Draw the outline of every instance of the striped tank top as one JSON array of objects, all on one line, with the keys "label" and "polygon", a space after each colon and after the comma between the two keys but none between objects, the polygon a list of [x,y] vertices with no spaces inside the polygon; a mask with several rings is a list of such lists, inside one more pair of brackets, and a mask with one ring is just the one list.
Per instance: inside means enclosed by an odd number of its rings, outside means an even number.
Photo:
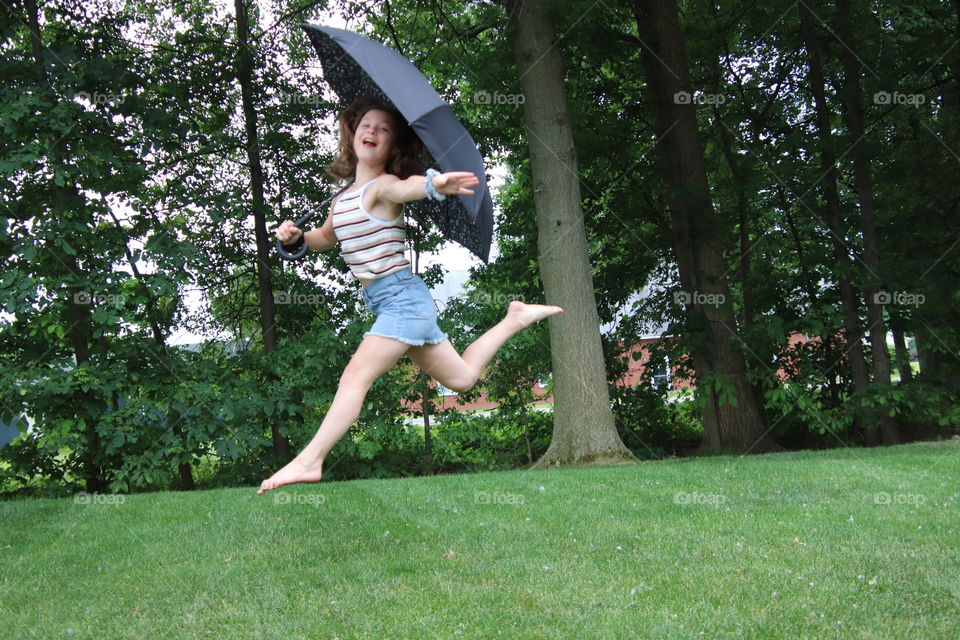
[{"label": "striped tank top", "polygon": [[375,180],[370,181],[357,191],[343,194],[338,200],[333,209],[332,222],[335,234],[341,246],[341,253],[352,274],[359,279],[376,279],[386,276],[411,266],[406,256],[406,241],[405,226],[402,215],[392,221],[383,220],[372,215],[363,206],[362,201],[367,189]]}]

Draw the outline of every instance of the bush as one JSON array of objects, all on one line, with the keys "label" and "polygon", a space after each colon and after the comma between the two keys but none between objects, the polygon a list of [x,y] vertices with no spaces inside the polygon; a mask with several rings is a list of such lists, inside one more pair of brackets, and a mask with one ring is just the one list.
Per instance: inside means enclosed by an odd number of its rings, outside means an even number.
[{"label": "bush", "polygon": [[379,419],[360,420],[337,444],[324,462],[324,475],[331,479],[342,480],[347,479],[401,477],[415,475],[421,471],[424,448],[424,440],[415,427],[406,423],[398,416],[385,416]]},{"label": "bush", "polygon": [[28,495],[42,497],[60,497],[68,495],[77,488],[66,483],[63,478],[55,479],[59,467],[56,460],[56,452],[45,446],[34,433],[22,433],[11,442],[0,448],[0,496],[5,497]]},{"label": "bush", "polygon": [[614,386],[611,391],[615,421],[623,443],[639,458],[646,459],[690,455],[698,448],[704,437],[698,409],[693,401],[684,399],[669,402],[657,391],[641,386],[628,387]]},{"label": "bush", "polygon": [[[526,409],[514,412],[502,408],[490,415],[471,414],[454,411],[439,413],[433,441],[433,455],[434,467],[445,472],[505,470],[529,465],[531,457],[534,462],[546,451],[552,430],[552,412],[539,412]],[[529,448],[527,437],[529,429]]]}]

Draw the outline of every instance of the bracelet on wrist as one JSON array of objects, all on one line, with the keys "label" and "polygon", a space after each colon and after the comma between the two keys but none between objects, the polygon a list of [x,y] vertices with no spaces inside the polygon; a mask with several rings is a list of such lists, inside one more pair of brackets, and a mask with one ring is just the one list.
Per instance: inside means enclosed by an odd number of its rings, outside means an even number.
[{"label": "bracelet on wrist", "polygon": [[433,182],[433,178],[440,173],[431,168],[426,170],[426,178],[424,186],[425,192],[428,198],[432,200],[443,201],[447,196],[438,192]]}]

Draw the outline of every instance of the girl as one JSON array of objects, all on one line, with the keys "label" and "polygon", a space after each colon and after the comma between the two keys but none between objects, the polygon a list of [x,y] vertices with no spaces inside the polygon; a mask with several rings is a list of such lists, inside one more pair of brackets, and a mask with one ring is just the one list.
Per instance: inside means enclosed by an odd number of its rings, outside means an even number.
[{"label": "girl", "polygon": [[405,354],[425,372],[452,390],[464,392],[473,386],[494,354],[508,339],[527,326],[562,311],[561,307],[511,302],[504,319],[467,348],[461,357],[436,323],[437,309],[426,284],[410,270],[406,256],[402,204],[426,197],[441,199],[449,195],[468,194],[480,182],[472,172],[420,173],[420,141],[399,112],[371,97],[360,97],[340,115],[339,157],[327,168],[332,175],[352,183],[332,201],[330,213],[321,227],[304,233],[288,219],[277,229],[276,236],[283,244],[304,243],[311,249],[328,250],[340,242],[343,258],[362,287],[364,302],[377,317],[343,372],[333,402],[314,437],[299,455],[261,484],[258,494],[292,483],[320,481],[325,456],[359,416],[365,395],[374,381]]}]

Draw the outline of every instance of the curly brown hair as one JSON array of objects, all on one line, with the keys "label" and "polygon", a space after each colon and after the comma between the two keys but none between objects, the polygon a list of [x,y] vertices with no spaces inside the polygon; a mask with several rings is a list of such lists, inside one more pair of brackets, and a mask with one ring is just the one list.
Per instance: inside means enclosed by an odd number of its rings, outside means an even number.
[{"label": "curly brown hair", "polygon": [[342,112],[338,120],[340,132],[337,158],[326,168],[329,174],[341,180],[354,180],[358,160],[353,148],[354,135],[361,120],[366,113],[375,109],[389,113],[394,123],[394,136],[391,160],[387,163],[386,171],[402,179],[424,172],[423,151],[423,144],[400,112],[393,106],[374,96],[365,95],[358,98]]}]

